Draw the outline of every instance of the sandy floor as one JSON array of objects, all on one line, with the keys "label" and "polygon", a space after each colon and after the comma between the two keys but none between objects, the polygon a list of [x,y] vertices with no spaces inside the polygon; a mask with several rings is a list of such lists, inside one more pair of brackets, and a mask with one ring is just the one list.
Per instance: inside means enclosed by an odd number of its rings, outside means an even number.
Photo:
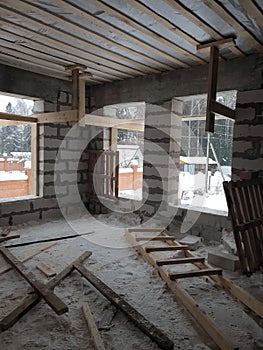
[{"label": "sandy floor", "polygon": [[[14,231],[21,233],[21,238],[11,243],[63,236],[78,233],[93,232],[88,235],[58,242],[55,246],[24,263],[45,284],[48,280],[36,267],[37,263],[42,262],[59,272],[84,251],[91,250],[94,254],[84,263],[87,267],[152,322],[166,333],[175,343],[174,349],[191,350],[218,349],[211,340],[197,325],[185,310],[174,298],[153,268],[143,261],[129,244],[124,236],[124,227],[134,226],[138,220],[134,216],[129,222],[121,223],[121,216],[112,218],[99,216],[104,225],[93,218],[84,218],[72,220],[71,225],[62,220],[50,222],[39,225],[35,223],[16,227]],[[55,289],[56,294],[69,306],[69,312],[59,317],[42,301],[37,305],[9,330],[0,334],[0,350],[33,350],[37,349],[60,350],[71,350],[94,349],[81,310],[82,302],[88,302],[97,322],[107,350],[154,350],[159,348],[119,311],[114,308],[103,296],[75,271]],[[253,349],[263,349],[262,321],[253,315],[244,307],[220,289],[216,288],[211,282],[196,278],[190,278],[180,282],[196,300],[197,302],[218,325],[223,332],[231,338],[235,345],[244,350]],[[0,276],[0,320],[17,305],[31,289],[13,270]],[[248,278],[237,273],[227,273],[227,276],[259,298],[262,297],[262,272]],[[12,248],[12,253],[21,259],[41,245],[37,244],[21,248]],[[196,254],[206,254],[208,247],[201,247]],[[5,264],[4,258],[0,257],[0,267]]]}]

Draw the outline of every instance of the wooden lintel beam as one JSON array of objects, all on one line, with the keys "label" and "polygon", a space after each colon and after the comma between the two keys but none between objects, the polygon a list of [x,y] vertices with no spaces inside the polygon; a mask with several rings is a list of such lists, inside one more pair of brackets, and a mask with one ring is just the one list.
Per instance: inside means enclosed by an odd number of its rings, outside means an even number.
[{"label": "wooden lintel beam", "polygon": [[54,123],[71,122],[78,121],[78,110],[76,109],[77,110],[72,110],[57,112],[44,113],[38,114],[33,115],[36,117],[37,117],[37,122],[41,124],[42,123]]},{"label": "wooden lintel beam", "polygon": [[1,112],[0,113],[0,120],[16,121],[31,123],[35,123],[39,120],[33,116],[25,116],[17,114],[12,114]]},{"label": "wooden lintel beam", "polygon": [[211,111],[216,114],[221,114],[219,115],[225,116],[232,119],[235,119],[235,110],[232,109],[216,101],[211,101]]},{"label": "wooden lintel beam", "polygon": [[206,125],[205,130],[208,132],[214,132],[215,115],[216,114],[212,112],[212,101],[216,100],[217,79],[218,73],[218,67],[219,51],[218,47],[214,46],[213,45],[210,49],[210,59],[209,63],[208,80],[208,89],[207,100],[206,121]]},{"label": "wooden lintel beam", "polygon": [[119,119],[103,116],[99,116],[90,114],[86,114],[85,117],[85,123],[86,125],[90,125],[97,126],[105,128],[110,128],[121,129],[139,131],[144,131],[144,119],[133,119],[129,120]]},{"label": "wooden lintel beam", "polygon": [[198,51],[210,49],[210,47],[214,47],[213,46],[220,48],[228,48],[232,46],[235,46],[235,41],[233,37],[229,38],[227,38],[214,41],[201,44],[197,45],[196,48]]}]

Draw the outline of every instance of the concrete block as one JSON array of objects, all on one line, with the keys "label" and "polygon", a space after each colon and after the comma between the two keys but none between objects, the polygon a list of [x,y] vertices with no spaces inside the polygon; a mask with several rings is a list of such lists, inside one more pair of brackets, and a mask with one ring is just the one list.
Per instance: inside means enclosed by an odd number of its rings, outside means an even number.
[{"label": "concrete block", "polygon": [[30,202],[28,201],[15,201],[11,202],[1,203],[1,215],[10,215],[21,212],[29,212],[30,210]]},{"label": "concrete block", "polygon": [[209,252],[208,255],[208,263],[227,270],[234,271],[235,271],[240,268],[240,264],[239,259],[238,257],[227,253],[219,252]]},{"label": "concrete block", "polygon": [[202,245],[201,238],[201,237],[190,235],[188,235],[179,241],[180,244],[189,246],[190,251],[191,250],[195,250],[201,246]]},{"label": "concrete block", "polygon": [[237,251],[236,244],[234,238],[233,233],[223,233],[222,239],[222,243],[226,251],[227,251],[231,254],[237,255]]}]

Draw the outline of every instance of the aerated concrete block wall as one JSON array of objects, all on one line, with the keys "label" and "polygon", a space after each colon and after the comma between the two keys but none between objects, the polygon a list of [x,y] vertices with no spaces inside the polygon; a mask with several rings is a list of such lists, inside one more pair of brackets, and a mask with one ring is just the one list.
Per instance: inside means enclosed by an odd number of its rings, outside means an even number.
[{"label": "aerated concrete block wall", "polygon": [[257,90],[239,92],[237,98],[237,103],[236,116],[234,128],[233,147],[232,172],[234,181],[235,180],[239,179],[239,175],[240,171],[259,171],[259,175],[263,177],[263,89]]},{"label": "aerated concrete block wall", "polygon": [[[74,212],[79,212],[79,202],[89,205],[89,196],[87,192],[87,170],[88,148],[101,148],[102,142],[96,137],[93,141],[89,143],[93,136],[99,134],[101,130],[95,128],[85,127],[78,127],[72,130],[70,123],[61,123],[57,124],[52,123],[39,125],[39,180],[40,184],[39,188],[40,192],[38,197],[26,197],[22,199],[15,198],[10,200],[0,201],[0,226],[15,225],[34,220],[47,220],[61,217],[61,210],[64,215],[74,214]],[[13,68],[0,65],[0,91],[7,93],[31,97],[39,99],[35,105],[35,113],[42,112],[51,112],[70,109],[71,103],[71,85],[63,81],[28,72],[23,71]],[[4,78],[6,78],[6,83],[2,84]]]}]

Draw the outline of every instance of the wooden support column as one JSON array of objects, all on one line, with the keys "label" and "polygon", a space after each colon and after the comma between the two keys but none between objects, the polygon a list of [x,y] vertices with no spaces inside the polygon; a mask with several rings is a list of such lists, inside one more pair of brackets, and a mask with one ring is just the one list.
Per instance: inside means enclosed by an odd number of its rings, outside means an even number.
[{"label": "wooden support column", "polygon": [[72,110],[78,110],[78,119],[79,123],[81,120],[81,126],[85,126],[85,122],[84,118],[85,114],[85,81],[91,77],[93,75],[87,72],[84,72],[87,67],[83,65],[71,65],[73,66],[66,67],[66,71],[71,71],[72,75]]},{"label": "wooden support column", "polygon": [[219,47],[226,47],[228,48],[236,44],[233,38],[226,38],[224,39],[199,45],[196,46],[197,50],[202,51],[206,50],[210,48],[210,56],[208,74],[208,88],[207,99],[206,122],[206,126],[205,131],[214,133],[215,114],[218,113],[224,116],[234,119],[235,117],[235,111],[217,102],[216,103],[217,84],[218,74],[219,52]]},{"label": "wooden support column", "polygon": [[209,72],[208,73],[208,89],[207,100],[206,121],[206,126],[205,130],[208,132],[214,132],[215,115],[216,114],[212,112],[212,102],[216,100],[217,77],[218,73],[218,68],[219,50],[216,46],[212,46],[210,50]]}]

